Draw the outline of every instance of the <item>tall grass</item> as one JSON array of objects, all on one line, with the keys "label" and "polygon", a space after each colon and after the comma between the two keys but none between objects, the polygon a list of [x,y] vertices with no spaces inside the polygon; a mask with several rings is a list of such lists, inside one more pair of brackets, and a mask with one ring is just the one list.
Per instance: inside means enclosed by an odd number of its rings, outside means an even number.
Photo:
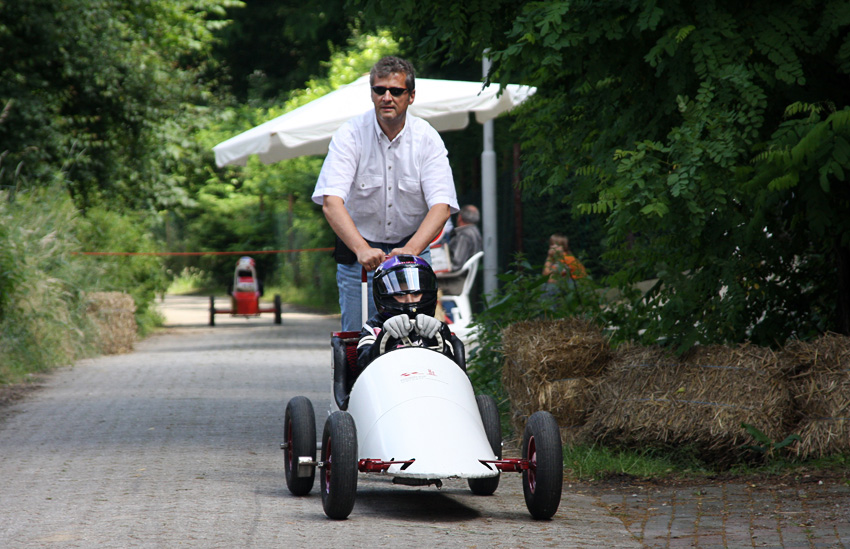
[{"label": "tall grass", "polygon": [[99,258],[75,254],[87,250],[134,251],[153,251],[155,246],[138,219],[129,214],[120,214],[92,209],[85,218],[79,213],[62,185],[56,185],[17,193],[13,196],[0,191],[0,384],[21,382],[32,372],[42,372],[97,352],[97,333],[87,314],[87,293],[104,290],[128,292],[134,299],[137,308],[136,319],[142,332],[159,322],[158,314],[152,306],[156,293],[165,290],[166,278],[159,259],[149,256]]},{"label": "tall grass", "polygon": [[83,268],[71,255],[80,248],[72,235],[79,216],[66,194],[49,188],[26,193],[18,193],[13,202],[6,193],[0,195],[0,384],[21,381],[30,372],[47,370],[93,352],[93,328],[85,315],[84,282],[92,273]]}]

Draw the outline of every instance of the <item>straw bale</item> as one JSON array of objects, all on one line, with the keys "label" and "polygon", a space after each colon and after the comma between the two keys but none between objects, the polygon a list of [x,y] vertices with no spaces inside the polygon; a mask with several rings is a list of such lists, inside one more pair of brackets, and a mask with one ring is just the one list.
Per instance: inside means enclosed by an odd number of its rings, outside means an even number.
[{"label": "straw bale", "polygon": [[753,442],[740,423],[753,424],[774,440],[786,436],[792,408],[789,388],[779,372],[776,354],[767,349],[745,345],[732,348],[717,346],[700,347],[678,360],[662,349],[630,346],[620,349],[603,381],[595,386],[593,408],[584,428],[596,438],[635,444],[690,444],[709,452],[726,452],[742,444]]},{"label": "straw bale", "polygon": [[[575,445],[585,442],[585,432],[582,425],[566,425],[559,421],[559,428],[562,444]],[[530,416],[522,413],[513,408],[510,421],[516,440],[518,446],[521,442],[525,427]]]},{"label": "straw bale", "polygon": [[525,371],[535,370],[541,378],[550,381],[564,379],[596,376],[601,374],[610,359],[610,347],[600,328],[592,322],[578,318],[565,318],[554,320],[538,320],[524,321],[513,324],[504,329],[502,335],[503,353]]},{"label": "straw bale", "polygon": [[811,342],[796,341],[786,346],[785,351],[801,372],[791,380],[792,394],[801,419],[794,431],[802,440],[795,448],[797,456],[804,459],[822,457],[830,454],[850,452],[850,337],[833,334],[826,334]]},{"label": "straw bale", "polygon": [[118,354],[132,351],[136,339],[137,327],[134,313],[136,308],[133,298],[124,292],[96,292],[88,295],[87,312],[97,330],[98,340],[101,352],[105,354]]},{"label": "straw bale", "polygon": [[540,320],[519,322],[505,328],[502,335],[503,352],[506,358],[502,371],[502,383],[510,398],[514,420],[511,424],[520,437],[528,417],[538,410],[546,410],[553,414],[561,429],[565,441],[576,439],[575,434],[584,422],[590,408],[590,389],[594,382],[593,378],[603,372],[610,359],[610,348],[600,329],[591,322],[576,317],[554,320]]},{"label": "straw bale", "polygon": [[795,399],[802,417],[795,431],[801,437],[801,441],[795,448],[798,457],[805,459],[821,457],[832,454],[850,452],[850,369],[835,371],[811,372],[792,383]]},{"label": "straw bale", "polygon": [[536,371],[524,372],[515,365],[503,367],[503,385],[506,389],[510,398],[512,410],[515,416],[523,418],[517,432],[521,433],[526,419],[536,411],[545,410],[551,412],[560,426],[580,426],[584,421],[589,411],[591,401],[590,390],[594,382],[594,378],[580,378],[549,381],[542,379]]},{"label": "straw bale", "polygon": [[786,345],[784,351],[788,361],[792,364],[792,370],[798,373],[802,373],[811,370],[821,372],[842,370],[850,366],[850,337],[832,333],[827,333],[812,341],[802,341],[796,340]]}]

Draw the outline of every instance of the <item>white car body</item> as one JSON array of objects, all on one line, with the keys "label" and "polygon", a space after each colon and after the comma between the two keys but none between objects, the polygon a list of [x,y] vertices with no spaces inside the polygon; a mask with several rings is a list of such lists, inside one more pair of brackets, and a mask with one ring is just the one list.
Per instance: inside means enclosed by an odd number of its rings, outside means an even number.
[{"label": "white car body", "polygon": [[431,479],[496,477],[499,470],[480,461],[496,459],[487,437],[471,383],[465,372],[449,358],[433,350],[412,347],[392,351],[378,357],[361,374],[352,387],[348,407],[356,426],[359,459],[369,459],[387,462],[414,460],[412,464],[394,463],[386,470],[387,474],[401,478]]}]

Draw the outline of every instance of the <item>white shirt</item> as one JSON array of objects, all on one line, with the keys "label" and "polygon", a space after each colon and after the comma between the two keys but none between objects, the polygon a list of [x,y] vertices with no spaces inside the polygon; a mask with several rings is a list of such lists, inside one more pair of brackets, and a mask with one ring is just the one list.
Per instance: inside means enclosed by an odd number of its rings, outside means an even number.
[{"label": "white shirt", "polygon": [[337,131],[332,140],[312,197],[315,203],[322,204],[324,194],[340,197],[360,233],[366,240],[383,243],[395,243],[412,234],[417,230],[431,207],[437,204],[449,204],[452,214],[458,211],[456,192],[445,146],[437,131],[423,119],[407,114],[404,127],[394,140],[390,141],[380,128],[373,109],[348,121]]}]

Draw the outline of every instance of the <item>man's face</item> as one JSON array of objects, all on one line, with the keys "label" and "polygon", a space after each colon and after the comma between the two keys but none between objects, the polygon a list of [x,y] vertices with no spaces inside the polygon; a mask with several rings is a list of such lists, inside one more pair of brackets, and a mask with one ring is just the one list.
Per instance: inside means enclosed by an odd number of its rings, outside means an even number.
[{"label": "man's face", "polygon": [[[388,89],[383,95],[378,95],[372,90],[371,97],[375,107],[377,117],[379,121],[392,126],[403,123],[408,106],[412,104],[414,100],[415,92],[409,90],[396,97],[392,95]],[[381,86],[387,88],[406,88],[405,74],[401,73],[392,73],[385,77],[376,77],[371,86]]]}]

